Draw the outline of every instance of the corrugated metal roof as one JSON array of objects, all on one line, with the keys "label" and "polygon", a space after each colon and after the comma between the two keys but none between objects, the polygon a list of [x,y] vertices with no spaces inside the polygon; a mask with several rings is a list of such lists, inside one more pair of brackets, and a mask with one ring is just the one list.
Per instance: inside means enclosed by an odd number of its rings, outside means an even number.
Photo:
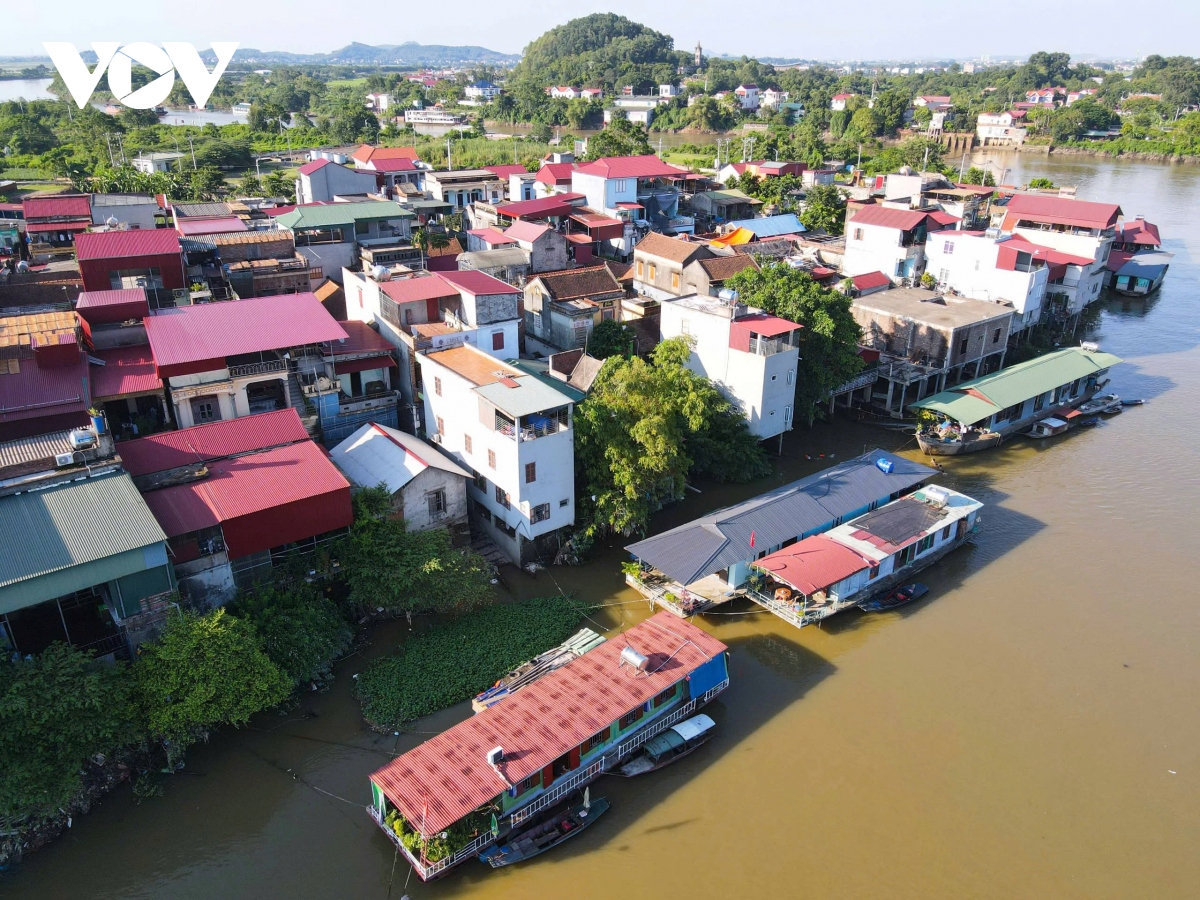
[{"label": "corrugated metal roof", "polygon": [[294,407],[157,434],[121,443],[118,448],[125,469],[136,477],[198,463],[310,439]]},{"label": "corrugated metal roof", "polygon": [[380,288],[382,292],[399,304],[422,301],[445,297],[458,297],[460,293],[458,288],[444,280],[437,274],[404,278],[381,283]]},{"label": "corrugated metal roof", "polygon": [[1155,278],[1168,267],[1173,258],[1173,254],[1166,252],[1144,251],[1131,257],[1118,271],[1119,275],[1147,278]]},{"label": "corrugated metal roof", "polygon": [[530,264],[530,251],[524,250],[516,246],[497,249],[483,250],[464,253],[460,254],[457,261],[460,271],[477,271],[495,268],[507,268],[525,266]]},{"label": "corrugated metal roof", "polygon": [[0,443],[0,469],[36,461],[49,460],[60,454],[70,453],[74,450],[69,441],[70,429],[56,432],[13,440]]},{"label": "corrugated metal roof", "polygon": [[106,363],[102,366],[90,365],[92,398],[97,401],[163,391],[163,385],[155,369],[153,357],[147,344],[129,347],[121,347],[94,351],[93,355]]},{"label": "corrugated metal roof", "polygon": [[683,176],[687,170],[664,162],[652,153],[648,155],[602,158],[579,166],[576,171],[582,174],[601,176],[606,179],[623,178],[643,178],[665,176]]},{"label": "corrugated metal roof", "polygon": [[347,339],[332,342],[332,352],[335,357],[357,354],[376,353],[392,353],[397,348],[368,324],[360,321],[343,321],[338,323],[347,334]]},{"label": "corrugated metal roof", "polygon": [[171,209],[177,217],[214,218],[230,215],[233,210],[229,204],[222,202],[197,202],[195,203],[173,203]]},{"label": "corrugated metal roof", "polygon": [[540,224],[521,220],[512,223],[504,232],[504,236],[510,240],[534,243],[551,229],[548,225]]},{"label": "corrugated metal roof", "polygon": [[439,277],[458,289],[469,294],[481,295],[522,294],[521,290],[501,280],[482,272],[476,271],[452,271],[439,273]]},{"label": "corrugated metal roof", "polygon": [[348,336],[312,292],[261,297],[163,310],[145,320],[147,335],[160,375],[167,369],[240,355],[340,340]]},{"label": "corrugated metal roof", "polygon": [[0,498],[0,534],[21,536],[19,540],[5,540],[5,552],[0,553],[0,587],[164,541],[166,537],[127,474],[119,473],[83,479],[38,491],[31,491]]},{"label": "corrugated metal roof", "polygon": [[28,198],[23,201],[23,209],[26,219],[50,217],[86,217],[90,219],[91,213],[90,198],[86,195],[67,195],[63,196],[37,197]]},{"label": "corrugated metal roof", "polygon": [[34,359],[6,360],[10,365],[15,364],[19,367],[18,371],[0,375],[0,422],[30,419],[48,416],[56,416],[76,412],[82,414],[89,406],[88,375],[88,363],[81,357],[74,365],[43,368],[38,366]]},{"label": "corrugated metal roof", "polygon": [[540,198],[514,202],[497,206],[497,213],[514,218],[529,216],[534,218],[566,216],[570,214],[575,207],[572,202],[585,199],[585,195],[580,193],[559,193]]},{"label": "corrugated metal roof", "polygon": [[80,309],[139,303],[143,305],[147,303],[145,290],[141,288],[92,291],[81,291],[76,300],[76,308]]},{"label": "corrugated metal roof", "polygon": [[[936,474],[934,469],[878,449],[739,504],[720,509],[708,515],[626,547],[632,555],[685,585],[755,556],[759,548],[768,548],[829,524],[897,492],[906,491]],[[875,463],[886,458],[894,464],[891,474],[884,474]],[[751,532],[755,534],[755,548],[750,547]]]},{"label": "corrugated metal roof", "polygon": [[426,469],[433,467],[464,478],[471,478],[470,474],[433,446],[412,435],[375,423],[368,423],[349,436],[330,451],[330,458],[348,478],[361,487],[372,487],[383,483],[390,493],[395,493]]},{"label": "corrugated metal roof", "polygon": [[857,572],[870,568],[874,562],[846,546],[822,536],[813,536],[773,553],[752,564],[777,580],[787,584],[804,594],[809,595],[829,587]]},{"label": "corrugated metal roof", "polygon": [[139,230],[82,233],[75,238],[76,256],[79,261],[162,255],[180,255],[181,247],[178,233],[169,229],[137,229]]},{"label": "corrugated metal roof", "polygon": [[988,418],[1000,411],[1080,378],[1095,375],[1123,361],[1115,355],[1101,352],[1092,353],[1077,347],[1060,350],[964,383],[914,404],[910,408],[924,408],[942,413],[965,425],[970,425]]},{"label": "corrugated metal roof", "polygon": [[248,231],[246,224],[236,215],[216,218],[186,219],[178,220],[176,228],[179,234],[189,236],[211,234],[219,234],[240,233]]},{"label": "corrugated metal roof", "polygon": [[[411,824],[424,822],[425,834],[437,833],[539,770],[727,650],[727,646],[700,629],[663,611],[528,685],[520,691],[407,752],[370,776]],[[651,659],[646,674],[630,677],[630,669],[619,667],[620,653],[628,645]],[[503,779],[487,764],[487,753],[496,746],[504,748]]]},{"label": "corrugated metal roof", "polygon": [[929,212],[906,209],[898,209],[875,204],[861,207],[849,220],[850,224],[859,225],[867,225],[904,230],[910,230],[922,224],[929,216]]},{"label": "corrugated metal roof", "polygon": [[767,238],[787,234],[799,234],[807,230],[795,214],[789,213],[772,216],[735,221],[730,224],[736,228],[744,228],[752,232],[759,238]]},{"label": "corrugated metal roof", "polygon": [[372,201],[332,203],[319,205],[303,205],[286,214],[276,217],[277,224],[291,229],[322,228],[351,225],[360,221],[382,221],[413,218],[415,214],[393,201]]},{"label": "corrugated metal roof", "polygon": [[517,387],[509,387],[499,381],[477,387],[476,392],[500,409],[513,416],[529,415],[557,408],[573,402],[573,398],[557,388],[553,387],[532,375],[523,375],[514,379]]},{"label": "corrugated metal roof", "polygon": [[1017,194],[1007,203],[1004,230],[1011,230],[1019,220],[1030,220],[1042,223],[1061,224],[1088,228],[1103,229],[1115,225],[1122,212],[1120,207],[1115,204],[1092,202],[1060,197]]}]

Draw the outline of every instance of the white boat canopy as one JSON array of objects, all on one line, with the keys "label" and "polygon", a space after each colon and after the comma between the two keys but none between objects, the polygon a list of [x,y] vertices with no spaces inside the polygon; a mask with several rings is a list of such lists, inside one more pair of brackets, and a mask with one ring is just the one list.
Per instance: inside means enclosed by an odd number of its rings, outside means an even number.
[{"label": "white boat canopy", "polygon": [[704,714],[699,714],[673,726],[671,730],[675,732],[686,741],[692,740],[715,727],[715,722],[708,716]]},{"label": "white boat canopy", "polygon": [[1061,419],[1053,417],[1049,417],[1038,422],[1037,424],[1040,425],[1052,428],[1065,427],[1068,423]]}]

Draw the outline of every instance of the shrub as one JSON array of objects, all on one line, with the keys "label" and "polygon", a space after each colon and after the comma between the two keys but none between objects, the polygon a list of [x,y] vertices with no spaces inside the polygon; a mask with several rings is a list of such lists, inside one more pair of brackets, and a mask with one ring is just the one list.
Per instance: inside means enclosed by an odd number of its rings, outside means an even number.
[{"label": "shrub", "polygon": [[352,640],[353,632],[334,603],[308,584],[302,582],[285,588],[275,585],[262,585],[239,598],[235,610],[254,624],[266,654],[289,678],[294,685],[319,680],[328,674],[333,662],[347,650]]}]

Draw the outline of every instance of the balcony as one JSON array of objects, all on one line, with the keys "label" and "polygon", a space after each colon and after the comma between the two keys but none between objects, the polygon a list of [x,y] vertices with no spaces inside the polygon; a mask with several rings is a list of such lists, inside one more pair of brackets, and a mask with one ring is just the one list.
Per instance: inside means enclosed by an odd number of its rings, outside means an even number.
[{"label": "balcony", "polygon": [[795,349],[792,342],[792,334],[771,338],[765,337],[752,333],[749,345],[749,353],[765,357],[786,352]]},{"label": "balcony", "polygon": [[237,378],[271,374],[283,373],[287,371],[288,364],[286,360],[280,359],[240,365],[230,365],[228,369],[230,378]]},{"label": "balcony", "polygon": [[527,441],[567,431],[569,427],[569,414],[566,408],[542,414],[534,414],[522,416],[520,422],[520,441]]}]

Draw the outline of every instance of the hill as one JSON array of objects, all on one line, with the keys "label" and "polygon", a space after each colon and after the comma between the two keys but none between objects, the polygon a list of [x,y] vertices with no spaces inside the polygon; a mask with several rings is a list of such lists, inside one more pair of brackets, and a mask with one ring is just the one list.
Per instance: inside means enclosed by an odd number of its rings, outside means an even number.
[{"label": "hill", "polygon": [[514,54],[507,54],[476,46],[425,45],[414,42],[407,42],[396,45],[371,45],[355,42],[329,53],[301,54],[280,51],[266,51],[253,48],[239,48],[234,55],[234,63],[289,65],[366,65],[439,66],[459,64],[486,64],[506,66],[516,63],[520,57]]}]

